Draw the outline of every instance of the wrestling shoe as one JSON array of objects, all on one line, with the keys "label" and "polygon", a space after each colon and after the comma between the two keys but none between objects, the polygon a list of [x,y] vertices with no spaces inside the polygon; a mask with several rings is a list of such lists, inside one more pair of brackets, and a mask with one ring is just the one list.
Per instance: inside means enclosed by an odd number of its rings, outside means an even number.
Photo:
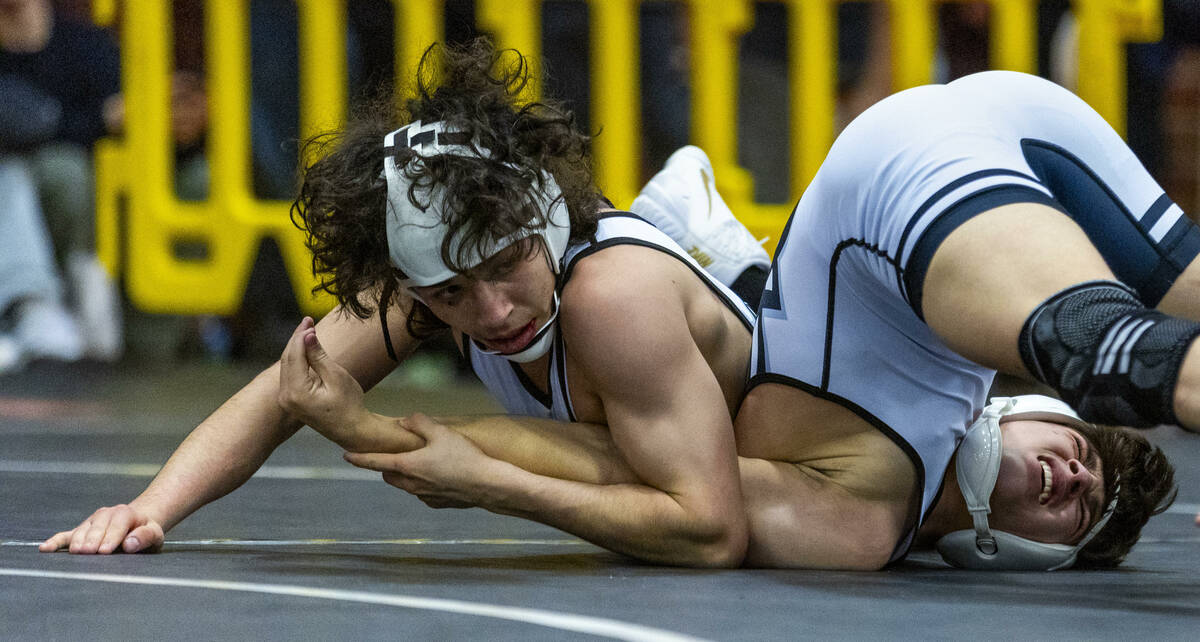
[{"label": "wrestling shoe", "polygon": [[761,245],[767,239],[757,240],[733,214],[716,189],[712,166],[706,154],[700,148],[689,145],[676,150],[668,159],[663,169],[649,181],[631,205],[631,211],[649,221],[675,241],[717,280],[729,287],[748,267],[759,266],[765,271],[770,270],[770,258]]}]

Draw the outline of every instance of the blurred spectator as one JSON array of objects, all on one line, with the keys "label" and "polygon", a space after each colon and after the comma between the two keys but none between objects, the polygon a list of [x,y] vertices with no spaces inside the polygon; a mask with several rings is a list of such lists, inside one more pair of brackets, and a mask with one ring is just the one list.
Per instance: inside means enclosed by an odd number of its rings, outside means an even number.
[{"label": "blurred spectator", "polygon": [[[1128,103],[1127,136],[1129,144],[1150,171],[1166,188],[1173,198],[1188,211],[1197,206],[1196,183],[1200,174],[1200,149],[1197,145],[1200,129],[1195,124],[1200,121],[1200,102],[1197,98],[1196,51],[1200,44],[1200,3],[1196,0],[1163,0],[1163,38],[1159,42],[1132,44],[1127,47],[1129,65],[1127,76]],[[1178,126],[1190,120],[1190,125]]]},{"label": "blurred spectator", "polygon": [[840,132],[845,126],[869,107],[892,93],[891,46],[891,20],[888,7],[880,2],[857,2],[838,4],[837,82],[838,102],[835,128]]},{"label": "blurred spectator", "polygon": [[63,304],[64,287],[55,262],[49,236],[40,209],[33,175],[24,159],[3,153],[0,157],[0,218],[4,225],[5,233],[0,235],[0,308],[3,312],[3,330],[0,334],[0,375],[18,369],[25,360],[43,358],[73,361],[83,356],[84,345],[80,330],[74,319]]},{"label": "blurred spectator", "polygon": [[938,69],[935,73],[935,82],[946,82],[991,68],[989,58],[991,9],[987,3],[980,2],[942,4],[938,8],[939,46]]},{"label": "blurred spectator", "polygon": [[[790,31],[788,13],[792,9],[782,3],[756,3],[752,30],[743,37],[740,50],[739,73],[739,162],[754,176],[755,198],[761,202],[784,203],[796,197],[791,182],[789,145],[781,145],[779,132],[788,130],[793,89],[789,84],[788,63]],[[840,2],[836,8],[836,68],[836,133],[863,111],[892,92],[890,57],[890,18],[888,8],[883,2]]]},{"label": "blurred spectator", "polygon": [[[4,313],[2,331],[10,336],[5,342],[10,369],[25,359],[47,358],[70,361],[85,355],[109,361],[119,356],[122,348],[120,316],[116,287],[95,257],[90,146],[106,129],[104,114],[118,107],[114,97],[120,87],[117,48],[105,32],[85,24],[57,17],[49,0],[0,0],[0,111],[0,220],[5,221],[4,249],[0,254],[0,312]],[[75,309],[79,321],[68,311],[68,301]]]},{"label": "blurred spectator", "polygon": [[1177,47],[1166,83],[1162,119],[1163,136],[1170,143],[1164,155],[1163,181],[1168,192],[1195,219],[1200,220],[1200,3],[1194,1],[1168,0],[1165,11],[1167,33],[1166,40],[1174,43]]},{"label": "blurred spectator", "polygon": [[[1200,57],[1200,3],[1195,0],[1162,0],[1163,38],[1156,42],[1130,44],[1126,46],[1127,58],[1127,135],[1129,145],[1147,168],[1164,186],[1173,199],[1196,216],[1200,170],[1200,132],[1195,124],[1200,118],[1200,82],[1196,62]],[[1070,89],[1076,90],[1079,39],[1078,26],[1066,0],[1039,3],[1041,56],[1039,66],[1043,74]]]}]

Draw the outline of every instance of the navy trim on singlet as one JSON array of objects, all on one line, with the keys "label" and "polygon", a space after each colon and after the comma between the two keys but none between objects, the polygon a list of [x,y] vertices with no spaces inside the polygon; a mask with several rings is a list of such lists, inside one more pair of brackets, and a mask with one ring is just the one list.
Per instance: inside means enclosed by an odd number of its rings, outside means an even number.
[{"label": "navy trim on singlet", "polygon": [[1140,220],[1141,225],[1146,229],[1151,229],[1157,222],[1160,217],[1174,204],[1172,199],[1164,192],[1145,212]]},{"label": "navy trim on singlet", "polygon": [[831,367],[831,358],[836,301],[837,265],[844,249],[854,247],[863,248],[878,256],[883,257],[898,273],[901,269],[897,260],[880,248],[861,239],[847,239],[840,242],[831,256],[829,270],[829,283],[827,291],[827,310],[822,371],[821,389],[827,391]]},{"label": "navy trim on singlet", "polygon": [[385,284],[382,290],[378,307],[379,316],[382,328],[386,352],[389,358],[393,361],[399,363],[399,359],[393,347],[389,329],[387,322],[387,309],[393,297],[395,291],[396,285],[394,281],[389,280]]},{"label": "navy trim on singlet", "polygon": [[[1035,178],[1014,170],[998,168],[981,170],[959,177],[941,188],[922,203],[908,221],[899,241],[896,251],[897,256],[904,256],[908,238],[914,228],[920,221],[925,212],[935,205],[948,194],[966,184],[980,179],[992,176],[1014,176],[1037,182]],[[902,289],[903,283],[897,283]]]},{"label": "navy trim on singlet", "polygon": [[[573,404],[569,391],[565,358],[566,354],[565,340],[561,332],[556,332],[554,339],[554,349],[556,370],[558,374],[559,384],[558,388],[562,391],[562,397],[568,417],[571,422],[577,422],[578,419],[574,411]],[[546,404],[548,409],[551,404]]]},{"label": "navy trim on singlet", "polygon": [[902,276],[908,303],[920,319],[924,321],[922,308],[923,284],[931,260],[943,241],[956,229],[970,219],[989,210],[1015,203],[1035,203],[1048,206],[1066,213],[1062,205],[1046,194],[1029,186],[1004,184],[985,188],[964,197],[939,214],[915,242]]},{"label": "navy trim on singlet", "polygon": [[609,218],[630,218],[642,221],[654,227],[653,223],[631,211],[615,209],[597,214],[597,221]]},{"label": "navy trim on singlet", "polygon": [[[569,278],[576,262],[583,256],[589,255],[594,252],[596,247],[602,243],[606,244],[604,247],[611,245],[610,241],[617,238],[627,238],[625,237],[614,237],[602,242],[596,241],[594,234],[589,246],[579,252],[564,266],[558,283],[559,291],[561,292],[562,287]],[[652,227],[658,228],[644,218],[631,212],[620,210],[614,210],[597,215],[597,223],[601,220],[612,218],[627,218],[641,221]]]},{"label": "navy trim on singlet", "polygon": [[474,372],[474,364],[471,356],[470,343],[470,339],[464,332],[460,336],[460,350],[466,361],[467,368]]},{"label": "navy trim on singlet", "polygon": [[[786,223],[775,251],[768,277],[767,284],[760,298],[759,305],[756,311],[756,318],[771,317],[776,316],[765,311],[774,311],[786,318],[786,313],[783,309],[782,300],[779,294],[783,289],[782,283],[783,277],[782,271],[777,268],[778,258],[782,255],[790,236],[789,231],[800,203],[796,204]],[[752,371],[762,372],[767,370],[766,353],[762,332],[756,332],[758,348],[757,360]]]},{"label": "navy trim on singlet", "polygon": [[611,247],[621,245],[631,245],[645,247],[658,251],[679,261],[693,271],[700,279],[739,319],[748,330],[753,330],[753,320],[744,318],[738,309],[737,303],[714,285],[714,281],[710,281],[711,275],[706,279],[706,272],[671,252],[666,248],[649,241],[632,237],[613,237],[592,245],[576,254],[564,270],[564,285],[569,279],[575,265],[579,260],[596,252]]},{"label": "navy trim on singlet", "polygon": [[[917,512],[920,513],[924,495],[925,469],[922,460],[914,448],[900,435],[887,424],[870,412],[850,400],[792,377],[776,373],[761,373],[750,378],[746,388],[747,395],[755,386],[767,383],[773,383],[792,387],[824,400],[832,402],[847,409],[882,433],[901,449],[914,465],[916,472],[916,483],[914,487],[916,494]],[[895,560],[905,555],[915,540],[916,531],[925,520],[936,504],[931,503],[929,509],[922,514],[920,519],[911,529],[903,534],[893,551],[891,559]]]},{"label": "navy trim on singlet", "polygon": [[[1184,214],[1157,244],[1150,235],[1151,228],[1174,203],[1163,193],[1139,220],[1086,163],[1067,150],[1050,142],[1034,139],[1022,139],[1021,145],[1026,161],[1064,207],[1064,211],[1081,226],[1094,246],[1098,249],[1118,279],[1136,290],[1142,303],[1148,307],[1155,307],[1181,273],[1200,253],[1200,229]],[[1144,244],[1130,243],[1130,233],[1143,240]]]},{"label": "navy trim on singlet", "polygon": [[518,363],[510,361],[508,363],[518,380],[526,392],[548,410],[552,407],[553,401],[552,394],[548,391],[543,393],[531,379]]}]

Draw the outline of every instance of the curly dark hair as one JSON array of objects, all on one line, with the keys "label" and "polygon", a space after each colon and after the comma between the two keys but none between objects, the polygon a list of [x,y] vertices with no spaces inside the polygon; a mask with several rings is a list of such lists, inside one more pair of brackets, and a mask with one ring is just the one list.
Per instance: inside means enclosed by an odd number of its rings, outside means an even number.
[{"label": "curly dark hair", "polygon": [[[344,129],[315,136],[304,143],[304,158],[315,159],[306,165],[298,196],[291,208],[292,222],[306,233],[306,244],[313,254],[313,271],[319,282],[312,291],[327,291],[349,312],[363,319],[394,300],[397,280],[405,276],[390,264],[385,227],[387,191],[383,170],[385,135],[410,121],[446,121],[453,130],[466,133],[474,145],[486,150],[488,158],[444,154],[409,163],[416,155],[409,149],[396,154],[396,163],[412,183],[408,197],[418,208],[430,205],[419,197],[440,185],[446,189],[441,215],[449,230],[440,249],[445,264],[462,273],[470,273],[463,261],[474,252],[523,228],[545,227],[548,213],[537,206],[533,191],[542,189],[543,171],[548,172],[558,185],[569,214],[572,243],[593,238],[602,197],[594,184],[590,152],[591,138],[577,130],[573,113],[554,101],[522,102],[520,96],[530,79],[530,68],[524,57],[514,50],[498,50],[484,37],[463,45],[433,45],[424,52],[417,70],[415,91],[400,110],[392,93],[385,91],[356,110]],[[408,316],[408,332],[422,339],[445,327],[423,304],[415,301]],[[461,237],[460,251],[451,257],[450,239]]]},{"label": "curly dark hair", "polygon": [[1076,427],[1090,443],[1102,459],[1105,479],[1105,507],[1113,500],[1115,490],[1117,502],[1112,517],[1094,538],[1080,550],[1075,566],[1083,568],[1103,568],[1116,566],[1121,563],[1140,536],[1141,530],[1150,518],[1166,510],[1175,499],[1178,489],[1174,483],[1174,468],[1160,448],[1152,445],[1145,437],[1130,429],[1086,424]]}]

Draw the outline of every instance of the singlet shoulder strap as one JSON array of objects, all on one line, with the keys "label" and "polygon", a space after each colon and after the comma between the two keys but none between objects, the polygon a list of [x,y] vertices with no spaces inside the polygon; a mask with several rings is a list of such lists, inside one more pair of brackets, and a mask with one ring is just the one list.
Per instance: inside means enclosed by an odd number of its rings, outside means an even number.
[{"label": "singlet shoulder strap", "polygon": [[398,363],[399,361],[393,346],[387,321],[387,311],[396,286],[394,282],[389,280],[383,288],[378,306],[384,341],[388,357],[393,361]]}]

